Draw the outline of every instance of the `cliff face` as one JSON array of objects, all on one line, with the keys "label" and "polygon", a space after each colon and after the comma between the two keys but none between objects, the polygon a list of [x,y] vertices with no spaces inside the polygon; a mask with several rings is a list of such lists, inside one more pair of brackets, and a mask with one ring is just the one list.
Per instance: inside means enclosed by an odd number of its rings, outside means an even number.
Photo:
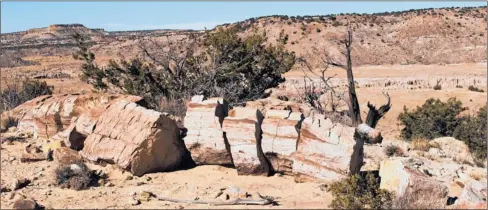
[{"label": "cliff face", "polygon": [[[273,16],[253,18],[235,23],[222,25],[217,27],[237,27],[243,36],[249,35],[255,29],[259,32],[265,32],[268,37],[268,44],[276,44],[280,37],[285,40],[285,48],[310,60],[315,64],[319,63],[317,55],[312,49],[325,50],[340,60],[341,47],[334,40],[343,38],[349,22],[354,32],[353,55],[355,65],[410,64],[468,63],[486,61],[486,47],[487,43],[486,32],[486,6],[477,8],[449,8],[414,10],[399,12],[371,14],[345,14],[321,16],[305,16],[301,17]],[[181,30],[156,30],[108,32],[102,29],[89,29],[80,24],[70,24],[66,25],[52,25],[48,27],[1,35],[1,49],[21,57],[31,55],[49,48],[51,53],[71,54],[73,43],[69,36],[76,32],[90,37],[94,45],[93,50],[97,53],[104,56],[113,56],[119,54],[126,56],[134,56],[138,53],[137,42],[142,39],[152,38],[160,40],[164,37],[172,38],[187,37],[192,34],[198,37],[204,35],[203,31]]]}]

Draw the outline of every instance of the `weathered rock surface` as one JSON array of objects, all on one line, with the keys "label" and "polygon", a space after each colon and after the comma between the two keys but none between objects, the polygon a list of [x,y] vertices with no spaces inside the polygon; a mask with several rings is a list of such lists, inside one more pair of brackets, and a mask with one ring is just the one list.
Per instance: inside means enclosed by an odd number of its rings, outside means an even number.
[{"label": "weathered rock surface", "polygon": [[395,194],[400,201],[399,207],[404,208],[423,208],[427,207],[432,208],[440,208],[444,206],[447,199],[448,189],[445,185],[414,167],[419,164],[412,161],[414,159],[404,158],[384,160],[381,164],[379,174],[381,178],[380,188],[388,190],[395,193]]},{"label": "weathered rock surface", "polygon": [[71,149],[66,147],[62,147],[55,150],[54,151],[53,155],[54,161],[55,161],[59,164],[64,165],[72,164],[74,163],[82,160],[81,156],[79,155],[77,151]]},{"label": "weathered rock surface", "polygon": [[83,157],[93,162],[102,161],[116,164],[121,168],[129,171],[135,175],[140,176],[148,172],[165,171],[175,169],[181,161],[184,154],[184,144],[179,137],[179,130],[175,122],[162,114],[153,110],[149,110],[134,103],[127,101],[120,101],[113,104],[99,117],[94,132],[87,137],[84,148],[79,154]]},{"label": "weathered rock surface", "polygon": [[297,143],[299,137],[298,132],[296,127],[299,123],[300,119],[300,113],[278,110],[268,110],[267,115],[263,122],[261,127],[263,132],[262,137],[262,148],[264,153],[269,160],[275,172],[278,172],[291,175],[292,173],[292,166],[293,162],[292,158],[292,154],[296,151]]},{"label": "weathered rock surface", "polygon": [[303,121],[300,132],[300,138],[297,151],[293,154],[293,172],[297,181],[304,181],[316,178],[328,181],[338,180],[345,177],[349,171],[349,165],[354,144],[355,143],[352,137],[354,134],[354,128],[343,126],[340,124],[333,124],[327,119],[319,115],[315,115],[315,119],[309,117]]},{"label": "weathered rock surface", "polygon": [[234,166],[235,166],[239,175],[263,175],[265,172],[258,156],[257,145],[255,133],[256,133],[256,125],[258,121],[256,117],[249,114],[250,113],[256,113],[258,109],[250,108],[246,108],[241,110],[244,115],[234,114],[224,119],[222,128],[225,133],[226,131],[226,137],[229,143]]},{"label": "weathered rock surface", "polygon": [[249,101],[247,102],[245,107],[250,108],[254,108],[260,110],[266,117],[267,115],[267,111],[270,110],[290,110],[294,112],[299,112],[303,113],[306,117],[310,115],[311,111],[312,111],[310,107],[304,104],[302,104],[290,101],[285,101],[275,98],[263,98],[265,99],[261,99],[253,101]]},{"label": "weathered rock surface", "polygon": [[[35,138],[37,137],[47,139],[64,130],[70,126],[73,117],[76,118],[84,114],[88,115],[93,119],[95,119],[104,111],[106,106],[121,99],[133,102],[139,102],[143,99],[137,96],[123,95],[90,94],[82,95],[72,95],[67,94],[63,95],[50,95],[40,96],[23,104],[8,112],[2,114],[2,118],[8,116],[12,117],[19,120],[18,128],[22,132],[26,132],[33,133]],[[84,131],[84,129],[79,129]]]},{"label": "weathered rock surface", "polygon": [[223,100],[219,98],[214,98],[203,101],[202,97],[195,98],[187,105],[187,112],[184,121],[184,126],[187,130],[186,136],[184,140],[186,146],[190,152],[193,160],[198,164],[214,165],[228,165],[232,164],[232,160],[226,148],[224,137],[224,133],[221,128],[221,123],[218,116],[216,116],[216,110],[218,102],[223,103]]},{"label": "weathered rock surface", "polygon": [[28,210],[26,209],[33,210],[41,209],[41,208],[34,200],[30,199],[19,199],[15,201],[13,205],[13,209],[23,209]]},{"label": "weathered rock surface", "polygon": [[[472,165],[474,165],[474,161],[469,149],[465,143],[461,141],[451,137],[445,137],[441,138],[437,138],[431,141],[430,143],[431,145],[436,144],[438,145],[440,150],[441,150],[443,155],[441,156],[445,157],[450,158],[460,163],[468,163]],[[436,155],[439,156],[441,155]]]},{"label": "weathered rock surface", "polygon": [[464,187],[456,203],[456,208],[471,209],[486,209],[487,207],[487,182],[483,183],[478,181],[472,180],[464,184]]}]

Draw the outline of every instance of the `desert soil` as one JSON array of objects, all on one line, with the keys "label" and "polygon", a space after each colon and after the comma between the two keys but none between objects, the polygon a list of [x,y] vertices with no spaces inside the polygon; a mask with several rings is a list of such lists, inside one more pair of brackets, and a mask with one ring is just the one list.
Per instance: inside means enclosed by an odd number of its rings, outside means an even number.
[{"label": "desert soil", "polygon": [[[293,177],[276,175],[271,177],[251,176],[238,176],[235,169],[218,166],[199,166],[192,169],[165,173],[147,174],[141,177],[135,177],[131,180],[126,180],[130,173],[124,172],[109,165],[103,167],[98,165],[88,164],[91,169],[101,169],[109,175],[108,182],[113,183],[113,187],[100,186],[80,191],[68,189],[62,189],[54,185],[54,175],[55,163],[45,161],[25,163],[20,163],[20,155],[29,141],[34,143],[34,139],[24,142],[15,142],[11,145],[1,144],[1,186],[10,187],[14,178],[27,178],[34,181],[28,186],[13,192],[1,193],[1,209],[8,209],[12,207],[14,201],[23,196],[33,199],[43,206],[56,209],[69,208],[82,208],[99,209],[116,208],[125,209],[129,208],[146,209],[165,208],[174,209],[189,208],[193,209],[200,208],[230,208],[235,209],[268,208],[327,208],[333,197],[318,183],[295,183]],[[139,198],[141,191],[148,191],[161,196],[179,199],[187,199],[214,200],[215,195],[223,188],[238,188],[252,195],[253,200],[257,197],[256,191],[264,196],[271,196],[278,202],[279,206],[245,206],[241,205],[229,206],[213,206],[205,204],[184,204],[162,201],[152,198],[148,201],[141,199],[141,205],[131,206],[131,198]],[[224,200],[225,194],[217,199]]]}]

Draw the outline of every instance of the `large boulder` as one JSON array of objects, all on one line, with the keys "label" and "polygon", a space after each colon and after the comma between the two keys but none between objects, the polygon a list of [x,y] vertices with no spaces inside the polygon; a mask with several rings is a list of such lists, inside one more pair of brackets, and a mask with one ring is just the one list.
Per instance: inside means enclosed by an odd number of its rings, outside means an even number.
[{"label": "large boulder", "polygon": [[[125,100],[133,102],[141,102],[142,98],[137,96],[109,94],[88,94],[84,95],[66,94],[61,95],[48,95],[40,96],[23,104],[8,112],[2,114],[2,118],[9,116],[18,120],[18,128],[20,132],[33,133],[35,137],[46,139],[52,137],[56,134],[68,128],[71,124],[74,118],[78,118],[84,114],[89,116],[89,118],[96,120],[101,113],[105,110],[105,107],[118,100]],[[83,133],[89,133],[88,129],[79,129]],[[81,120],[86,124],[86,116],[85,121]],[[87,124],[93,124],[93,120],[92,122]]]},{"label": "large boulder", "polygon": [[447,201],[448,189],[443,183],[427,175],[423,172],[417,169],[416,165],[418,166],[421,162],[408,158],[398,158],[394,159],[390,159],[382,161],[380,167],[379,175],[381,178],[380,188],[393,192],[399,201],[396,207],[403,208],[443,208]]},{"label": "large boulder", "polygon": [[328,182],[339,180],[347,176],[349,172],[349,166],[355,142],[353,138],[354,132],[354,128],[332,123],[329,119],[325,119],[324,115],[314,115],[314,117],[309,117],[305,119],[301,125],[300,134],[297,151],[293,154],[293,171],[296,181],[301,182],[316,179]]},{"label": "large boulder", "polygon": [[135,175],[140,176],[146,173],[172,170],[179,166],[185,151],[184,144],[180,139],[180,133],[175,121],[170,119],[159,112],[147,109],[134,103],[127,101],[118,101],[110,106],[98,119],[95,130],[86,138],[84,147],[80,154],[81,156],[91,161],[112,163],[117,165],[121,168],[129,171]]},{"label": "large boulder", "polygon": [[[219,98],[212,98],[207,100],[203,100],[203,97],[196,96],[187,106],[187,111],[184,120],[184,126],[187,130],[186,136],[184,139],[185,144],[191,154],[192,159],[198,164],[203,165],[232,165],[232,159],[229,152],[226,147],[224,136],[224,133],[221,128],[221,124],[219,116],[216,116],[216,110],[218,103],[223,104],[223,99]],[[221,106],[222,111],[226,112],[227,107]],[[223,119],[226,116],[222,116]]]}]

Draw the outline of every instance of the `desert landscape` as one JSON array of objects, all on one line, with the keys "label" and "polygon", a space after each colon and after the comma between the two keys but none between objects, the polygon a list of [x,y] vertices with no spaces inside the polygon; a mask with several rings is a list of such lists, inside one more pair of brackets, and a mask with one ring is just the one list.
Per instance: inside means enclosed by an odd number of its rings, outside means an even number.
[{"label": "desert landscape", "polygon": [[342,14],[318,16],[266,16],[220,25],[210,30],[172,30],[108,31],[88,28],[80,24],[57,24],[25,31],[1,34],[0,58],[2,95],[1,116],[1,209],[118,208],[122,209],[279,208],[325,209],[330,208],[422,208],[487,209],[486,109],[487,101],[487,7],[454,7],[365,14]]}]

